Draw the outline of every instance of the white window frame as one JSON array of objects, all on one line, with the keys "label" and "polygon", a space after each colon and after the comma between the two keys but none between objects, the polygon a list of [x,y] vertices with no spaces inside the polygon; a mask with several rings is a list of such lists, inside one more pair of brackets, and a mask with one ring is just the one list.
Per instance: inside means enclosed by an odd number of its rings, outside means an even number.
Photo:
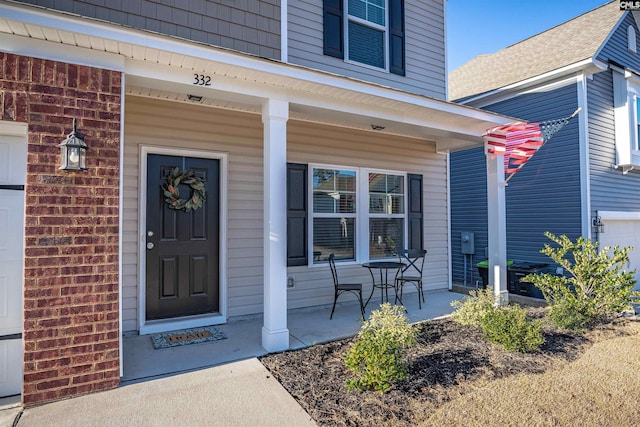
[{"label": "white window frame", "polygon": [[[389,7],[388,0],[384,2],[385,8],[384,13],[385,21],[385,25],[383,26],[372,22],[349,14],[349,0],[343,0],[344,16],[344,61],[348,63],[372,69],[372,70],[389,72],[389,32]],[[384,53],[383,55],[384,67],[378,67],[356,61],[349,58],[349,22],[351,21],[383,32],[384,46]]]},{"label": "white window frame", "polygon": [[[407,248],[408,230],[408,196],[407,173],[402,171],[398,171],[383,169],[362,168],[363,172],[360,179],[364,181],[359,187],[366,187],[366,195],[363,201],[364,209],[359,209],[367,219],[360,221],[364,229],[361,233],[365,238],[362,243],[364,247],[362,251],[365,257],[365,262],[370,260],[369,246],[370,218],[404,218],[403,233],[404,248]],[[403,210],[404,214],[388,214],[370,213],[369,208],[370,193],[369,190],[369,174],[371,173],[400,176],[403,178],[404,197]],[[395,259],[395,257],[389,258],[376,258],[376,261],[382,261],[386,259]]]},{"label": "white window frame", "polygon": [[[355,253],[354,260],[338,261],[344,264],[359,264],[369,261],[369,221],[370,217],[391,218],[404,218],[403,233],[404,246],[407,246],[408,238],[408,192],[407,171],[358,167],[332,164],[308,164],[308,171],[308,240],[308,267],[326,266],[326,262],[314,263],[313,251],[314,247],[314,218],[354,217],[355,221]],[[314,169],[325,169],[354,171],[356,175],[356,214],[314,213],[313,183]],[[368,179],[370,173],[374,173],[401,176],[404,181],[404,214],[370,214],[369,209],[369,183]],[[387,258],[376,258],[376,261],[395,260],[395,256]]]},{"label": "white window frame", "polygon": [[640,169],[640,141],[638,137],[638,122],[637,99],[640,98],[640,77],[628,71],[612,67],[613,71],[614,93],[615,137],[616,167],[620,168],[625,173],[631,170]]}]

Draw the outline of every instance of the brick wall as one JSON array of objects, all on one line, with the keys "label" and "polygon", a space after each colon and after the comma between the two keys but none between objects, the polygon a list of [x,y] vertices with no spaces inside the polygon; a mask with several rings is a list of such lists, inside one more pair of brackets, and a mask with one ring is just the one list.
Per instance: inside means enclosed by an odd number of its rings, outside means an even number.
[{"label": "brick wall", "polygon": [[[119,384],[118,261],[120,113],[121,101],[121,76],[118,72],[4,53],[0,53],[0,104],[3,108],[1,120],[28,122],[28,159],[26,185],[24,299],[24,373],[23,402],[26,406],[115,387]],[[59,145],[72,129],[73,118],[78,118],[78,130],[83,133],[89,149],[87,157],[88,170],[84,172],[58,171]]]}]

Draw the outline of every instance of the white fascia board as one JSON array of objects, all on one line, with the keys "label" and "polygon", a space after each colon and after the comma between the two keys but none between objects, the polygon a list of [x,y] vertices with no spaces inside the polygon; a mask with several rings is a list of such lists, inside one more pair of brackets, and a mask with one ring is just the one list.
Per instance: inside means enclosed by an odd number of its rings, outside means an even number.
[{"label": "white fascia board", "polygon": [[137,30],[49,11],[45,11],[26,6],[0,4],[0,16],[28,24],[48,27],[62,31],[78,33],[130,45],[144,47],[191,57],[206,61],[213,61],[248,70],[261,72],[269,75],[305,81],[357,93],[362,93],[419,107],[452,114],[464,119],[474,119],[488,122],[492,125],[507,124],[510,120],[498,114],[478,110],[441,100],[407,92],[329,73],[283,63],[273,60],[262,59],[238,52],[234,52]]},{"label": "white fascia board", "polygon": [[513,94],[511,92],[518,92],[524,90],[533,86],[540,85],[552,80],[561,78],[563,75],[592,74],[607,70],[607,65],[593,57],[582,61],[521,81],[512,84],[468,99],[460,102],[460,104],[471,105],[481,108],[483,106],[490,105],[508,98],[519,95],[519,93]]},{"label": "white fascia board", "polygon": [[0,51],[23,56],[27,56],[55,61],[64,62],[116,71],[124,71],[124,57],[120,55],[70,45],[9,34],[2,34],[2,43],[0,46]]}]

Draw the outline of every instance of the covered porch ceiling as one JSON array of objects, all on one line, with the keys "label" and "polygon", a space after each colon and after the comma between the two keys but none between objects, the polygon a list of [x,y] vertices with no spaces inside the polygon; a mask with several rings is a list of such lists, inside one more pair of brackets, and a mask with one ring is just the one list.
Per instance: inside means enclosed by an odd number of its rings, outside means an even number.
[{"label": "covered porch ceiling", "polygon": [[[510,122],[514,119],[465,106],[325,72],[175,38],[30,6],[3,3],[0,7],[0,31],[3,35],[3,50],[20,54],[27,48],[34,56],[120,70],[125,74],[125,94],[185,102],[194,102],[213,107],[260,113],[266,99],[288,100],[291,119],[301,120],[372,131],[393,135],[415,138],[435,143],[438,151],[453,151],[483,145],[482,134],[489,128]],[[193,85],[194,73],[211,76],[211,86]],[[189,94],[203,97],[198,101],[189,100]]]}]

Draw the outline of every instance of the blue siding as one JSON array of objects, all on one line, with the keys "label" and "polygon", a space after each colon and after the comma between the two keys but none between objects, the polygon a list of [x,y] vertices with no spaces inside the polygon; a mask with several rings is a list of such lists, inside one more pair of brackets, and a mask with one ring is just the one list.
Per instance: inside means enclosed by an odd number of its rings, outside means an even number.
[{"label": "blue siding", "polygon": [[597,211],[640,211],[640,174],[634,173],[624,174],[620,171],[613,168],[615,161],[615,128],[613,104],[613,79],[611,70],[596,74],[588,83],[588,98],[590,155],[591,199],[592,216]]},{"label": "blue siding", "polygon": [[606,63],[611,61],[618,64],[634,70],[640,70],[640,55],[637,53],[633,54],[627,50],[627,29],[630,24],[635,28],[638,53],[640,50],[640,41],[637,40],[640,36],[640,32],[632,15],[629,12],[622,22],[616,29],[607,42],[602,48],[597,56],[598,59]]},{"label": "blue siding", "polygon": [[[581,205],[579,139],[578,120],[573,120],[550,139],[526,165],[510,180],[506,191],[507,237],[507,258],[518,261],[549,262],[539,251],[548,240],[544,235],[545,231],[567,235],[573,239],[581,235]],[[475,231],[475,252],[472,265],[484,259],[484,249],[487,244],[486,163],[483,151],[478,149],[451,154],[452,267],[454,283],[462,283],[464,278],[463,269],[464,257],[460,252],[460,231]],[[577,107],[576,85],[569,85],[557,89],[522,95],[484,108],[484,109],[532,121],[542,121],[569,116]],[[474,270],[474,281],[477,275]]]}]

